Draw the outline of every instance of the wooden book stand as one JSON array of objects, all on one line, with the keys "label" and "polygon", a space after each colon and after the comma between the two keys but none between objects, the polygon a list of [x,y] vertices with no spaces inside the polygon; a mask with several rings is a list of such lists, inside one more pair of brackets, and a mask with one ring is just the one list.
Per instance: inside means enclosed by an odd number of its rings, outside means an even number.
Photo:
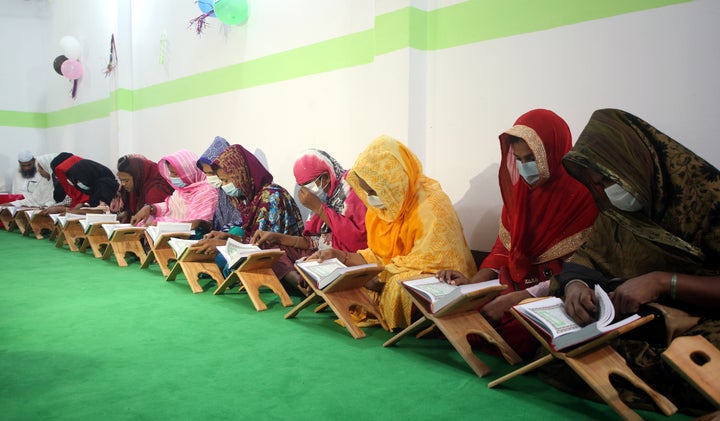
[{"label": "wooden book stand", "polygon": [[375,316],[385,331],[391,330],[383,319],[379,308],[364,289],[364,285],[385,269],[381,266],[361,269],[357,271],[348,271],[322,290],[318,288],[316,282],[295,264],[296,269],[306,281],[313,291],[309,296],[285,315],[285,319],[293,318],[303,309],[316,302],[324,300],[354,338],[358,339],[365,338],[365,333],[355,323],[350,312],[351,306],[361,306],[369,313]]},{"label": "wooden book stand", "polygon": [[204,273],[208,275],[219,285],[223,282],[223,277],[221,272],[215,261],[216,252],[211,254],[203,254],[198,247],[187,247],[183,252],[167,276],[165,281],[174,281],[177,275],[182,272],[186,278],[189,285],[193,293],[203,293],[203,288],[199,283],[200,275]]},{"label": "wooden book stand", "polygon": [[674,414],[677,410],[676,406],[665,397],[654,390],[635,374],[628,366],[625,360],[609,345],[609,341],[620,335],[645,324],[653,319],[654,315],[648,315],[608,333],[591,341],[562,352],[554,351],[548,343],[547,338],[512,308],[511,312],[550,353],[547,355],[489,383],[487,387],[491,388],[519,375],[529,372],[557,358],[564,361],[621,417],[626,420],[642,420],[642,418],[622,401],[617,391],[610,381],[610,375],[618,375],[624,378],[634,386],[646,393],[666,416]]},{"label": "wooden book stand", "polygon": [[[0,212],[0,221],[3,225],[6,231],[10,232],[14,230],[17,226],[15,221],[15,217],[8,208],[3,208]],[[16,215],[17,213],[19,211],[16,211]]]},{"label": "wooden book stand", "polygon": [[78,219],[66,221],[65,227],[60,226],[56,240],[55,247],[61,248],[66,242],[71,251],[79,251],[78,244],[78,240],[83,240],[85,237],[85,232]]},{"label": "wooden book stand", "polygon": [[128,266],[125,256],[128,252],[134,254],[141,262],[145,261],[147,257],[143,246],[141,242],[141,237],[145,231],[145,227],[130,227],[117,229],[113,231],[111,236],[108,240],[107,246],[103,252],[102,259],[107,260],[113,252],[119,266],[124,267]]},{"label": "wooden book stand", "polygon": [[666,351],[662,353],[662,358],[716,407],[720,409],[720,376],[720,351],[715,346],[702,336],[682,336],[674,339]]},{"label": "wooden book stand", "polygon": [[423,316],[415,322],[384,343],[384,347],[392,346],[397,343],[400,339],[421,326],[430,322],[439,329],[471,368],[477,376],[482,377],[490,373],[491,369],[475,355],[467,338],[468,334],[477,334],[489,343],[497,347],[508,363],[513,365],[521,362],[521,357],[516,353],[479,312],[478,308],[491,300],[501,293],[507,286],[501,285],[485,289],[466,295],[460,300],[434,313],[431,312],[430,303],[404,284],[401,284]]},{"label": "wooden book stand", "polygon": [[84,238],[80,247],[80,251],[83,252],[89,247],[90,247],[95,258],[102,258],[104,249],[106,249],[109,241],[106,231],[103,229],[102,225],[107,224],[116,224],[119,222],[96,222],[89,226]]},{"label": "wooden book stand", "polygon": [[24,236],[28,236],[30,231],[29,222],[27,215],[24,211],[18,210],[15,214],[13,220],[14,220],[14,224],[18,229],[20,233]]},{"label": "wooden book stand", "polygon": [[192,235],[186,232],[166,233],[159,236],[155,242],[146,230],[145,235],[150,248],[150,249],[142,263],[140,268],[148,268],[153,261],[157,261],[162,273],[166,277],[169,275],[171,270],[169,266],[169,261],[178,259],[174,251],[167,242],[171,238],[187,239]]},{"label": "wooden book stand", "polygon": [[55,223],[49,215],[41,215],[37,213],[29,218],[29,226],[35,235],[36,239],[45,239],[43,234],[46,230],[51,234],[55,228]]},{"label": "wooden book stand", "polygon": [[272,290],[280,299],[283,306],[288,307],[292,306],[293,302],[280,282],[272,270],[273,264],[286,252],[281,250],[265,250],[250,255],[219,285],[213,295],[220,295],[238,281],[241,285],[241,288],[246,290],[257,312],[267,310],[266,304],[261,299],[259,293],[260,287],[266,287]]}]

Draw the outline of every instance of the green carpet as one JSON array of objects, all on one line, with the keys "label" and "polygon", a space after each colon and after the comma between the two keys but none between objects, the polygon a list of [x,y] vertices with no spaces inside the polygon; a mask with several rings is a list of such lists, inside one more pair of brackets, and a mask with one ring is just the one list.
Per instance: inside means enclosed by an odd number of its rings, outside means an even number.
[{"label": "green carpet", "polygon": [[[256,312],[248,297],[240,292],[214,297],[210,291],[194,295],[181,275],[176,282],[166,282],[156,265],[141,270],[137,261],[122,269],[113,260],[95,259],[89,250],[84,254],[54,247],[51,242],[0,231],[1,290],[0,295],[0,420],[37,420],[292,419],[299,420],[362,419],[542,419],[565,420],[618,418],[609,407],[563,394],[545,385],[532,375],[520,376],[495,389],[487,389],[487,382],[514,369],[498,357],[480,356],[494,371],[486,378],[477,378],[446,340],[405,338],[394,349],[381,346],[392,335],[379,328],[366,328],[367,337],[357,341],[333,321],[332,312],[316,314],[306,309],[293,321],[282,318],[287,311],[271,291],[262,295],[269,308],[264,312]],[[681,415],[668,418],[658,413],[640,412],[648,420],[687,419]]]}]

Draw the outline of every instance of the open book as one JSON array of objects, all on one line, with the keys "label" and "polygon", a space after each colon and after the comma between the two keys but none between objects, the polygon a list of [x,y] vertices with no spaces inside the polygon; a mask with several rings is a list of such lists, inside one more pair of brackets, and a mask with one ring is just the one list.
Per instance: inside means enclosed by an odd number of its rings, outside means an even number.
[{"label": "open book", "polygon": [[491,280],[483,282],[455,286],[442,282],[433,275],[428,277],[413,280],[403,281],[404,285],[416,292],[430,303],[430,311],[434,313],[460,300],[465,296],[485,290],[496,295],[505,288],[496,288],[502,286],[498,279]]},{"label": "open book", "polygon": [[17,207],[10,205],[3,205],[1,206],[0,207],[0,212],[7,212],[12,216],[14,217],[18,209]]},{"label": "open book", "polygon": [[170,238],[168,241],[168,245],[172,248],[178,258],[180,257],[187,248],[192,246],[196,244],[199,240],[195,240],[176,238]]},{"label": "open book", "polygon": [[186,233],[192,235],[194,234],[194,230],[191,229],[191,223],[187,222],[172,222],[160,221],[154,226],[148,226],[146,231],[153,241],[155,243],[161,235],[169,233]]},{"label": "open book", "polygon": [[600,286],[595,285],[595,298],[598,316],[598,321],[582,327],[572,320],[565,310],[565,303],[559,297],[549,297],[513,306],[516,312],[539,329],[546,337],[550,338],[550,346],[557,351],[588,341],[628,324],[640,318],[637,314],[632,315],[613,324],[615,317],[615,311],[609,296]]},{"label": "open book", "polygon": [[378,264],[366,264],[354,266],[347,266],[341,262],[336,258],[332,258],[321,262],[314,260],[298,262],[295,265],[302,270],[307,275],[315,281],[318,289],[323,289],[329,285],[345,273],[357,271],[368,268],[377,268]]},{"label": "open book", "polygon": [[217,249],[226,260],[228,269],[232,270],[236,268],[248,257],[253,254],[270,250],[278,251],[281,249],[262,249],[259,247],[254,245],[241,243],[231,238],[228,238],[225,246],[216,246]]},{"label": "open book", "polygon": [[90,228],[93,224],[99,223],[112,222],[117,222],[117,214],[86,214],[84,219],[80,219],[80,223],[84,230],[86,234],[89,232]]},{"label": "open book", "polygon": [[114,224],[103,224],[102,226],[106,233],[108,238],[110,239],[115,231],[118,230],[126,228],[136,228],[135,226],[129,223],[118,223]]},{"label": "open book", "polygon": [[[68,222],[68,221],[81,220],[86,217],[85,215],[70,213],[65,213],[65,215],[57,214],[52,214],[50,215],[54,222],[59,225],[63,228],[65,228]],[[57,215],[54,218],[53,215]]]}]

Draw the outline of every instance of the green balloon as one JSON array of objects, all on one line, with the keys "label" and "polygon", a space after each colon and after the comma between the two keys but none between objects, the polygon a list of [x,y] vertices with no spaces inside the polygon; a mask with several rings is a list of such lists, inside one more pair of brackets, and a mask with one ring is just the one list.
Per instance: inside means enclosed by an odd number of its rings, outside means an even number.
[{"label": "green balloon", "polygon": [[240,25],[244,23],[248,20],[248,7],[247,0],[215,0],[214,7],[214,11],[217,18],[222,22],[229,25]]}]

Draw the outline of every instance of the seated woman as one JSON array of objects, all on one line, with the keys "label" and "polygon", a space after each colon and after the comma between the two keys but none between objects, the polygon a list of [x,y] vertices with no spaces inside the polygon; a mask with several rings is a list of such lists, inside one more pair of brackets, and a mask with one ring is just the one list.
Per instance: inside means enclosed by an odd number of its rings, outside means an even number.
[{"label": "seated woman", "polygon": [[301,237],[261,230],[256,231],[251,241],[259,246],[267,245],[278,246],[286,251],[286,255],[282,258],[283,262],[290,270],[286,276],[287,281],[295,286],[302,294],[307,295],[312,291],[293,268],[293,262],[300,258],[308,256],[319,249],[334,248],[351,253],[367,247],[365,224],[366,207],[351,188],[346,179],[347,173],[337,161],[324,151],[309,148],[294,162],[294,173],[296,181],[300,187],[298,194],[300,202],[311,211],[305,223],[305,229]]},{"label": "seated woman", "polygon": [[173,193],[174,189],[160,174],[157,164],[141,155],[125,155],[118,160],[117,167],[117,175],[121,185],[121,195],[123,206],[123,211],[119,213],[118,218],[120,222],[127,223],[145,204],[162,202]]},{"label": "seated woman", "polygon": [[[271,231],[296,236],[301,234],[303,227],[302,216],[294,200],[287,190],[273,182],[273,177],[254,155],[239,145],[231,145],[223,151],[213,163],[213,167],[222,182],[222,188],[240,213],[242,224],[235,230],[210,232],[198,245],[207,252],[214,252],[217,245],[224,245],[229,237],[244,243],[248,243],[257,230]],[[275,275],[282,280],[291,269],[277,263],[273,268]],[[222,257],[219,253],[217,261],[226,276],[230,274]]]},{"label": "seated woman", "polygon": [[[636,116],[620,110],[604,109],[595,112],[572,149],[563,160],[568,172],[588,187],[601,212],[588,240],[565,266],[553,286],[556,293],[565,296],[566,311],[579,323],[584,324],[594,321],[595,303],[591,287],[598,284],[610,293],[614,307],[621,316],[649,309],[645,304],[652,303],[683,310],[693,316],[699,316],[699,322],[685,331],[675,332],[684,335],[702,335],[720,349],[720,319],[718,312],[720,297],[720,172],[706,161]],[[616,341],[615,347],[637,374],[681,409],[696,413],[711,410],[709,403],[662,360],[661,353],[668,345],[669,337],[653,338],[646,329],[639,329]],[[630,405],[642,403],[640,399]]]},{"label": "seated woman", "polygon": [[375,140],[361,153],[347,176],[347,181],[367,207],[366,222],[368,248],[351,253],[335,249],[320,250],[311,257],[323,260],[335,257],[349,266],[370,263],[384,264],[385,269],[374,282],[366,286],[374,291],[383,317],[390,329],[405,328],[411,323],[412,311],[412,302],[400,285],[400,281],[422,273],[434,273],[446,269],[456,268],[469,276],[475,275],[474,262],[463,234],[461,225],[449,198],[442,190],[438,182],[423,175],[420,161],[407,147],[389,136],[381,136]]},{"label": "seated woman", "polygon": [[513,127],[500,134],[501,158],[499,181],[503,202],[499,234],[490,255],[484,259],[477,274],[469,279],[459,271],[442,271],[437,274],[440,279],[455,285],[487,281],[499,277],[501,283],[508,286],[504,293],[483,307],[481,311],[514,350],[522,356],[535,350],[537,343],[529,333],[508,311],[510,307],[527,298],[548,295],[550,276],[560,272],[562,262],[584,242],[597,215],[597,208],[586,188],[565,171],[561,159],[572,147],[571,132],[565,121],[550,110],[536,109],[519,116]]},{"label": "seated woman", "polygon": [[208,149],[201,155],[196,164],[205,174],[208,183],[218,191],[218,204],[211,223],[207,224],[203,229],[208,232],[213,231],[228,231],[234,227],[238,227],[242,225],[242,220],[239,212],[229,197],[221,187],[222,183],[212,166],[213,161],[230,145],[224,138],[217,136],[213,141]]},{"label": "seated woman", "polygon": [[18,207],[50,207],[63,206],[64,198],[59,201],[54,200],[54,183],[51,174],[52,170],[50,164],[57,154],[44,154],[35,158],[38,173],[42,176],[39,179],[35,188],[29,196],[22,199],[11,202],[10,205]]},{"label": "seated woman", "polygon": [[192,229],[196,229],[201,222],[211,220],[217,205],[217,190],[207,183],[205,174],[196,167],[197,155],[187,150],[181,150],[161,158],[158,163],[158,170],[161,176],[174,187],[174,192],[163,201],[145,204],[130,220],[133,225],[140,223],[148,225],[161,221],[180,222],[191,222]]},{"label": "seated woman", "polygon": [[[67,194],[71,199],[70,211],[79,212],[80,208],[85,206],[96,207],[102,205],[109,205],[116,196],[119,188],[119,184],[113,172],[107,167],[94,161],[77,156],[66,152],[57,155],[51,162],[51,169],[57,181],[54,193],[54,201],[61,202]],[[66,210],[55,207],[45,209],[44,213],[53,213],[62,212]]]}]

